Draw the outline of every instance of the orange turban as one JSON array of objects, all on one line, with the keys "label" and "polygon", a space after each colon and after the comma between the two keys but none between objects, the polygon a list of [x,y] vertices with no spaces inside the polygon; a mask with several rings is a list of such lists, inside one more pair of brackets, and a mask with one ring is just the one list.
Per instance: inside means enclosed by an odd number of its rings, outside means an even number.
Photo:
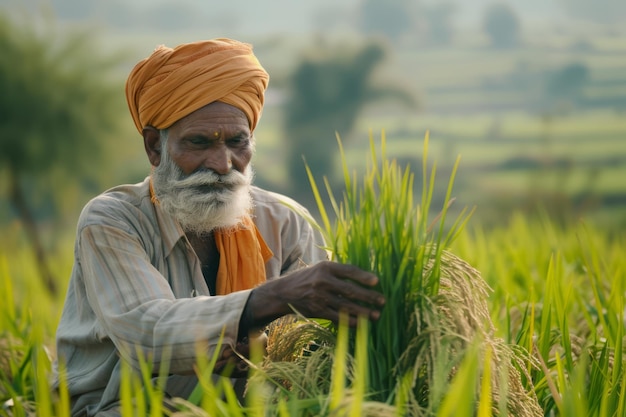
[{"label": "orange turban", "polygon": [[251,45],[224,38],[180,45],[174,49],[163,46],[158,46],[151,55],[137,64],[131,72],[126,83],[126,97],[129,108],[138,131],[142,133],[143,128],[149,125],[159,129],[167,128],[180,119],[208,104],[217,101],[232,105],[243,111],[247,116],[251,131],[256,127],[264,104],[264,93],[270,78],[253,53]]}]

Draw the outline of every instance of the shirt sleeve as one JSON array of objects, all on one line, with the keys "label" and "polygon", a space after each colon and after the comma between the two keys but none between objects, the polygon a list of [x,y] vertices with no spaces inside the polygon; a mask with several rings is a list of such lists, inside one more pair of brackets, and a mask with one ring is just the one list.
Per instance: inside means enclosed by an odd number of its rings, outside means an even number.
[{"label": "shirt sleeve", "polygon": [[[325,243],[321,235],[311,224],[307,219],[297,212],[292,210],[289,215],[290,219],[288,226],[283,228],[282,235],[286,254],[285,259],[281,273],[285,274],[293,270],[325,260],[329,258]],[[308,212],[304,211],[302,212],[308,215]]]},{"label": "shirt sleeve", "polygon": [[112,224],[92,224],[82,228],[79,235],[78,256],[87,297],[104,332],[102,336],[110,338],[122,355],[135,367],[139,367],[140,361],[147,359],[157,369],[165,361],[172,373],[187,373],[193,370],[198,353],[211,355],[219,345],[233,345],[237,339],[238,323],[249,293],[244,291],[223,296],[199,296],[192,298],[176,298],[167,280],[151,263],[140,236],[130,229]]},{"label": "shirt sleeve", "polygon": [[267,275],[268,279],[275,278],[299,268],[329,259],[324,240],[321,234],[312,224],[314,220],[306,208],[287,196],[255,188],[253,194],[255,201],[255,215],[254,220],[263,237],[274,253],[274,257],[266,264]]}]

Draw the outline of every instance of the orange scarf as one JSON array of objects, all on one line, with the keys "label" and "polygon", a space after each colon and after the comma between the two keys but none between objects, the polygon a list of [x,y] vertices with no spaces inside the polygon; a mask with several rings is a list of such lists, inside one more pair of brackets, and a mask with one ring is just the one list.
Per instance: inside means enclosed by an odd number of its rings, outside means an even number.
[{"label": "orange scarf", "polygon": [[[253,288],[266,281],[265,263],[272,257],[273,253],[266,243],[250,217],[246,216],[239,225],[231,229],[214,231],[214,235],[217,249],[220,254],[220,259],[216,282],[216,295],[222,295],[237,291]],[[159,203],[153,190],[152,181],[150,179],[150,189],[151,201],[155,204]]]},{"label": "orange scarf", "polygon": [[253,288],[266,281],[265,263],[274,255],[265,242],[250,217],[245,217],[235,229],[225,230],[216,230],[214,234],[215,240],[220,256],[220,262],[217,274],[216,295],[222,295],[237,291]]}]

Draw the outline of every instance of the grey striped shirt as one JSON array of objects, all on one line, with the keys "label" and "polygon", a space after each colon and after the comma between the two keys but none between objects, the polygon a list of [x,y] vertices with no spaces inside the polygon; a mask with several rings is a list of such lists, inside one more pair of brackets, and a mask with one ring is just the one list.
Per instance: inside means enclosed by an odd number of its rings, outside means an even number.
[{"label": "grey striped shirt", "polygon": [[[120,186],[107,191],[90,201],[83,210],[78,222],[74,265],[63,312],[57,331],[57,356],[67,370],[67,380],[72,402],[72,415],[91,415],[116,403],[119,397],[120,352],[130,359],[132,366],[138,368],[138,351],[154,358],[154,369],[158,370],[161,360],[169,360],[170,374],[190,374],[196,361],[196,342],[200,340],[208,344],[208,355],[212,354],[224,329],[224,344],[235,345],[240,317],[251,290],[220,296],[211,296],[201,271],[201,265],[184,233],[175,220],[150,201],[148,179],[138,184]],[[287,197],[253,187],[254,221],[274,255],[266,264],[267,279],[275,278],[302,265],[326,259],[321,238],[303,217],[287,206],[303,208]]]}]

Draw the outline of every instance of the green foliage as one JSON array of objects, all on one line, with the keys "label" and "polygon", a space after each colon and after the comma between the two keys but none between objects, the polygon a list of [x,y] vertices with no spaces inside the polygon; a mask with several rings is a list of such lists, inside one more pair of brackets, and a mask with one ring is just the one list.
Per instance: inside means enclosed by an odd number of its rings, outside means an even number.
[{"label": "green foliage", "polygon": [[45,203],[61,203],[66,195],[65,191],[94,179],[99,175],[98,167],[105,155],[105,140],[115,133],[119,107],[117,100],[119,84],[112,81],[109,72],[118,60],[100,58],[90,37],[83,33],[58,38],[52,33],[39,33],[33,25],[19,25],[0,15],[0,96],[0,173],[7,178],[7,197],[22,222],[35,253],[35,257],[41,276],[51,293],[57,292],[56,280],[51,274],[33,206]]},{"label": "green foliage", "polygon": [[[440,241],[451,246],[450,250],[480,270],[494,292],[481,306],[471,305],[470,298],[449,306],[458,308],[452,322],[463,318],[477,308],[488,307],[497,334],[518,353],[508,358],[500,343],[490,344],[493,348],[481,349],[485,340],[496,341],[487,329],[471,338],[465,334],[465,349],[444,351],[455,347],[453,335],[446,334],[448,344],[432,362],[432,375],[439,375],[426,394],[433,407],[417,415],[506,415],[501,398],[512,400],[514,390],[533,388],[543,415],[566,416],[624,416],[626,385],[624,338],[625,281],[624,236],[582,225],[559,226],[545,217],[539,222],[516,214],[508,225],[497,229],[465,228],[464,233],[434,229],[446,220],[420,222],[431,237],[442,233],[455,239]],[[263,366],[255,366],[246,403],[239,404],[228,386],[208,380],[214,357],[197,364],[203,380],[193,398],[170,400],[178,416],[307,416],[311,415],[356,416],[407,415],[415,409],[411,401],[414,374],[406,373],[398,381],[395,400],[390,405],[373,399],[365,387],[377,376],[371,369],[385,359],[370,357],[373,332],[382,337],[381,330],[361,324],[353,335],[340,328],[331,332],[326,323],[297,321],[301,338],[294,341],[287,332],[288,326],[275,329],[278,342],[295,341],[281,351],[299,354],[288,359],[271,356]],[[33,271],[16,266],[26,258],[6,247],[0,265],[0,337],[0,404],[12,400],[11,415],[68,416],[69,402],[63,383],[58,393],[52,393],[49,386],[50,360],[49,351],[58,315],[50,312],[47,298],[38,298],[36,302],[21,302],[42,291]],[[171,413],[162,406],[163,392],[151,375],[166,372],[142,365],[141,370],[124,378],[122,407],[125,416]],[[446,281],[446,266],[459,265],[469,274],[476,274],[449,252],[440,253],[440,293],[470,280]],[[370,195],[358,192],[356,173],[348,176],[356,201],[345,210],[357,209],[361,201],[368,210],[379,211]],[[410,183],[408,172],[382,157],[373,166],[395,168],[394,186]],[[380,196],[399,210],[410,200],[409,190],[402,197],[385,190]],[[497,368],[517,357],[519,374],[493,375]],[[419,341],[437,336],[441,328],[431,327]],[[380,181],[382,170],[367,178],[375,184],[391,186]],[[354,249],[342,246],[344,251],[360,251],[364,244],[352,241]],[[423,170],[423,183],[428,190],[431,175]],[[507,412],[512,416],[533,415],[527,411]],[[408,232],[385,223],[400,236]],[[423,219],[423,211],[406,222]],[[58,310],[63,302],[61,296],[54,299]],[[374,227],[355,219],[356,226]],[[281,350],[267,345],[271,352]],[[0,416],[10,412],[3,408]]]},{"label": "green foliage", "polygon": [[81,32],[64,37],[51,33],[38,33],[36,28],[17,24],[0,15],[0,47],[3,52],[0,56],[0,89],[3,93],[0,99],[0,146],[3,151],[0,155],[0,165],[20,176],[27,175],[35,178],[48,175],[55,170],[65,171],[70,179],[78,182],[87,171],[93,174],[93,166],[102,157],[104,139],[110,136],[116,126],[119,108],[117,100],[120,84],[111,80],[111,70],[118,61],[101,57],[91,37]]},{"label": "green foliage", "polygon": [[[328,183],[327,188],[337,222],[332,226],[313,182],[324,226],[325,237],[335,260],[356,265],[372,271],[381,277],[379,290],[387,297],[387,303],[379,321],[372,326],[368,345],[370,389],[375,399],[385,401],[394,398],[398,377],[397,372],[406,366],[412,372],[412,366],[401,359],[417,335],[408,330],[419,331],[418,326],[411,324],[415,308],[425,315],[435,307],[426,300],[439,292],[438,247],[426,245],[437,243],[437,236],[432,236],[429,229],[428,212],[433,191],[426,166],[424,166],[422,205],[415,206],[413,199],[413,175],[408,168],[402,170],[395,162],[386,159],[384,137],[379,161],[372,139],[371,163],[361,185],[356,175],[351,176],[343,156],[345,190],[341,204],[336,201]],[[427,268],[430,258],[435,258],[435,268]],[[442,223],[445,218],[446,204],[444,208]],[[453,229],[448,236],[455,234]]]},{"label": "green foliage", "polygon": [[[352,395],[362,395],[368,406],[389,407],[404,415],[449,415],[457,391],[464,393],[465,410],[471,414],[477,399],[482,414],[494,406],[515,414],[537,416],[540,408],[522,386],[519,371],[527,355],[516,356],[516,352],[494,337],[486,303],[487,290],[479,274],[468,265],[444,250],[462,229],[467,217],[462,213],[452,226],[445,226],[456,166],[453,170],[441,213],[431,220],[429,216],[434,186],[435,167],[428,169],[428,135],[424,147],[421,204],[415,205],[413,199],[413,175],[409,168],[401,168],[396,161],[387,159],[384,134],[379,154],[371,137],[371,160],[362,181],[348,170],[341,145],[345,187],[342,201],[336,200],[328,182],[326,187],[336,220],[331,221],[309,169],[309,174],[321,214],[323,232],[334,260],[355,265],[374,272],[380,279],[378,286],[387,301],[379,320],[370,324],[366,320],[348,339],[342,326],[329,328],[337,332],[333,356],[328,353],[329,337],[314,338],[309,321],[293,326],[280,326],[279,340],[308,340],[304,351],[297,342],[288,354],[274,355],[274,343],[267,346],[272,358],[287,358],[287,366],[273,361],[266,364],[264,372],[279,376],[280,385],[288,392],[276,391],[275,395],[286,395],[290,398],[302,398],[307,381],[330,381],[325,384],[316,383],[316,397],[329,398],[328,412],[321,403],[319,415],[325,415],[341,408],[343,402],[338,393],[346,390]],[[321,366],[320,358],[331,358],[331,368]],[[311,376],[296,371],[302,368],[315,370]],[[320,347],[309,353],[312,339]],[[480,385],[479,378],[491,380]]]},{"label": "green foliage", "polygon": [[40,304],[38,309],[28,304],[18,304],[14,293],[15,289],[9,274],[8,259],[0,254],[0,297],[3,301],[0,311],[0,415],[2,415],[2,405],[8,402],[14,404],[14,415],[46,415],[38,412],[42,406],[48,409],[52,408],[51,393],[47,377],[51,368],[51,362],[46,345],[46,335],[51,329],[45,320],[34,320],[45,317],[41,308],[45,303]]},{"label": "green foliage", "polygon": [[453,246],[453,250],[478,267],[494,290],[491,306],[493,321],[501,323],[500,330],[504,338],[530,350],[540,363],[540,368],[531,371],[539,401],[546,415],[581,416],[623,415],[624,403],[617,397],[624,389],[624,305],[626,290],[623,278],[626,265],[619,258],[626,245],[623,235],[612,236],[583,224],[565,229],[546,219],[530,224],[525,218],[518,215],[512,218],[509,225],[486,233],[477,228],[460,237]]},{"label": "green foliage", "polygon": [[575,102],[581,100],[583,90],[588,84],[591,78],[589,69],[585,64],[577,63],[573,63],[564,66],[552,74],[548,79],[546,87],[546,95],[553,100],[569,100]]}]

